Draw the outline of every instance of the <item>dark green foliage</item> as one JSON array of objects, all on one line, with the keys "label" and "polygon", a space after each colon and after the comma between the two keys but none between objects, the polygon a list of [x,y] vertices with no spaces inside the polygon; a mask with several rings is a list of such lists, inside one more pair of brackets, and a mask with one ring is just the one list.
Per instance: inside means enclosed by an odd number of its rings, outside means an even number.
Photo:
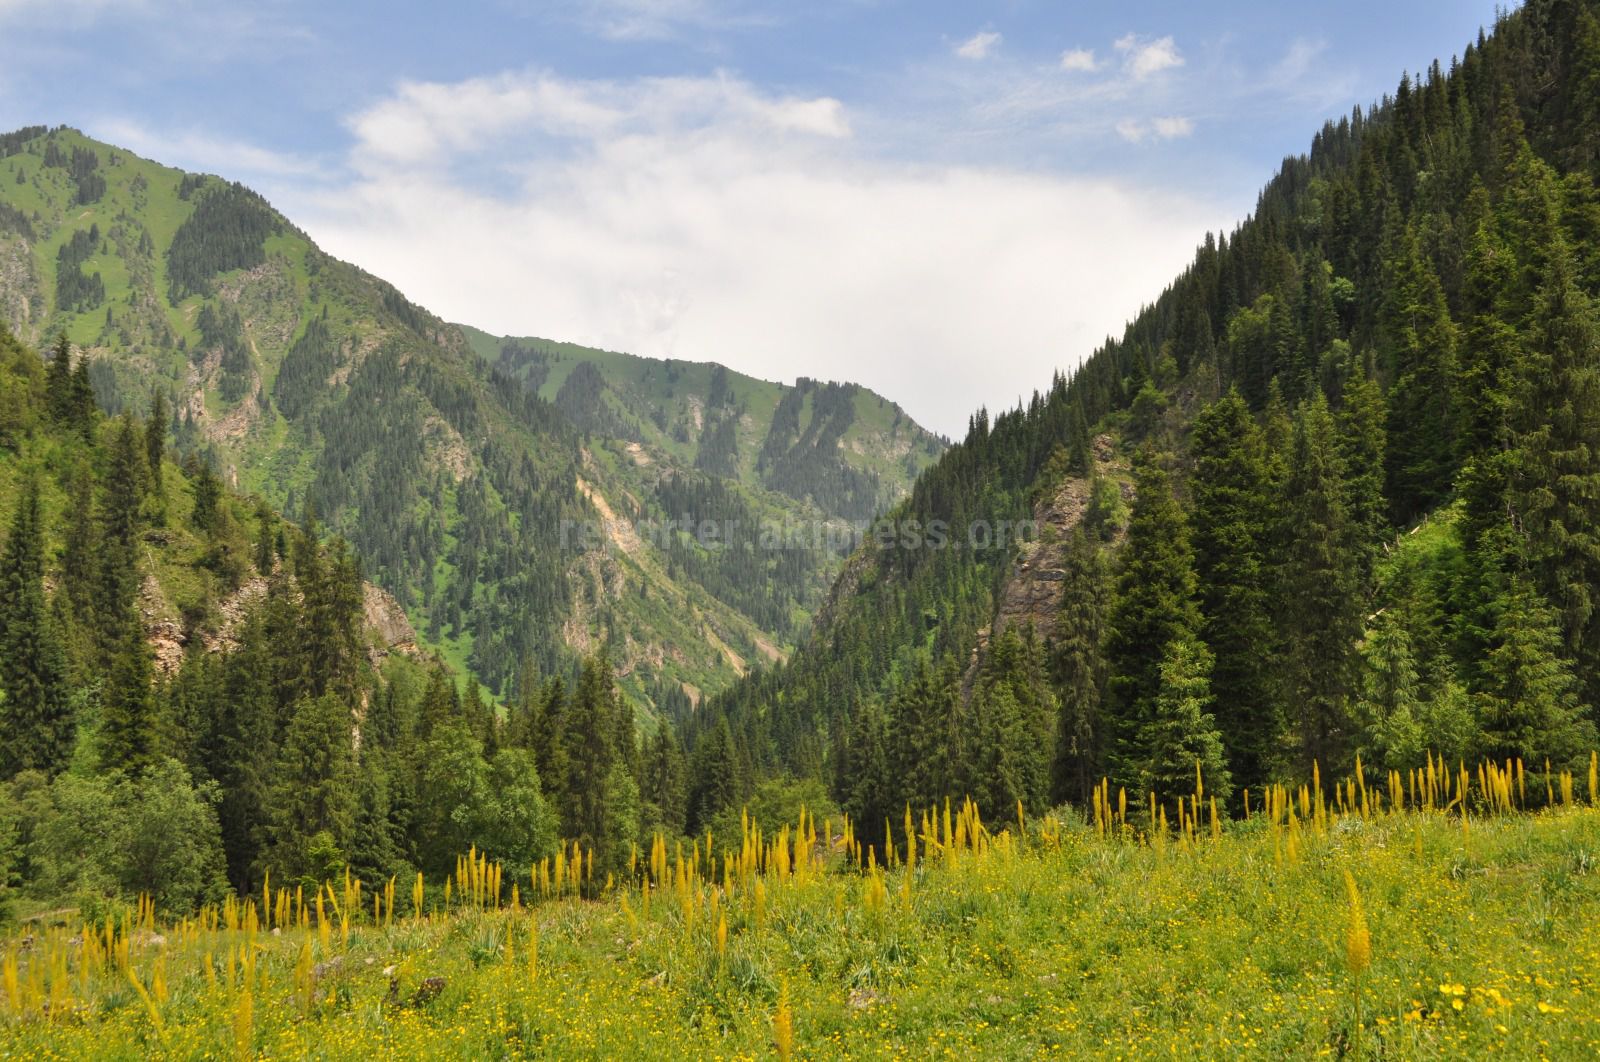
[{"label": "dark green foliage", "polygon": [[71,157],[70,174],[76,185],[75,203],[80,206],[93,204],[103,196],[106,190],[106,182],[104,177],[99,171],[99,158],[93,150],[74,146]]},{"label": "dark green foliage", "polygon": [[1314,761],[1329,769],[1343,770],[1351,750],[1349,703],[1354,684],[1355,646],[1362,614],[1356,577],[1359,570],[1346,503],[1347,492],[1334,422],[1320,393],[1296,412],[1291,472],[1285,490],[1287,503],[1281,529],[1283,556],[1279,577],[1279,624],[1284,648],[1280,666],[1290,721],[1298,748],[1298,768],[1309,775]]},{"label": "dark green foliage", "polygon": [[981,668],[971,707],[972,738],[965,767],[970,773],[969,792],[983,807],[1013,811],[1019,803],[1030,813],[1040,812],[1048,803],[1057,709],[1048,681],[1043,650],[1030,629],[1020,636],[1015,628],[1009,628],[992,642]]},{"label": "dark green foliage", "polygon": [[1504,595],[1483,668],[1483,682],[1480,699],[1483,753],[1495,762],[1520,757],[1525,763],[1568,765],[1595,746],[1596,728],[1580,709],[1576,679],[1562,653],[1561,633],[1555,615],[1526,580],[1515,576]]},{"label": "dark green foliage", "polygon": [[307,324],[305,330],[285,354],[274,383],[273,398],[279,410],[290,420],[297,420],[306,414],[328,390],[328,380],[338,365],[339,347],[327,325],[325,311],[323,316],[312,318]]},{"label": "dark green foliage", "polygon": [[1561,244],[1551,248],[1536,296],[1511,417],[1515,434],[1510,499],[1526,536],[1525,548],[1540,589],[1558,611],[1567,649],[1582,666],[1586,690],[1600,689],[1600,622],[1596,618],[1595,588],[1600,585],[1600,514],[1595,504],[1600,495],[1600,326],[1591,300],[1575,285],[1569,252]]},{"label": "dark green foliage", "polygon": [[[123,771],[136,777],[157,761],[160,752],[155,702],[151,687],[152,675],[151,655],[137,611],[131,601],[123,610],[120,624],[111,629],[116,636],[102,649],[106,662],[101,697],[101,714],[98,742],[99,765],[103,771]],[[108,615],[99,620],[104,627],[112,622]]]},{"label": "dark green foliage", "polygon": [[1159,666],[1160,686],[1140,735],[1142,758],[1139,777],[1140,790],[1164,796],[1195,796],[1202,779],[1205,791],[1224,804],[1233,790],[1222,739],[1210,710],[1212,702],[1209,677],[1211,658],[1204,645],[1191,638],[1178,637],[1169,642]]},{"label": "dark green foliage", "polygon": [[1051,793],[1055,802],[1088,801],[1103,758],[1104,730],[1102,703],[1107,667],[1103,649],[1111,586],[1108,572],[1100,551],[1080,526],[1072,531],[1064,558],[1061,608],[1052,645],[1052,671],[1059,704]]},{"label": "dark green foliage", "polygon": [[54,774],[65,766],[74,739],[74,718],[68,692],[65,654],[47,607],[43,590],[44,558],[38,481],[30,475],[25,484],[0,557],[0,693],[0,777],[9,777],[21,770],[32,769]]},{"label": "dark green foliage", "polygon": [[1229,737],[1228,762],[1233,779],[1241,786],[1258,786],[1268,777],[1282,729],[1278,699],[1273,686],[1275,642],[1272,536],[1275,518],[1272,482],[1262,436],[1238,392],[1231,392],[1197,417],[1189,446],[1194,463],[1192,480],[1195,557],[1204,621],[1200,633],[1214,656],[1210,677],[1219,729]]},{"label": "dark green foliage", "polygon": [[1109,625],[1106,654],[1111,676],[1107,686],[1107,704],[1111,722],[1108,735],[1110,764],[1118,775],[1131,781],[1146,760],[1141,735],[1152,714],[1162,686],[1160,669],[1173,641],[1197,639],[1201,623],[1188,522],[1159,455],[1145,452],[1137,468],[1136,495]]},{"label": "dark green foliage", "polygon": [[1458,405],[1455,395],[1457,330],[1451,320],[1442,287],[1429,264],[1422,257],[1415,231],[1407,231],[1386,279],[1387,301],[1379,324],[1394,383],[1390,396],[1387,452],[1388,490],[1397,523],[1407,523],[1435,506],[1449,493],[1456,468]]},{"label": "dark green foliage", "polygon": [[75,231],[69,240],[61,245],[57,255],[56,300],[58,309],[68,312],[79,313],[93,310],[104,302],[105,294],[104,284],[99,273],[85,274],[81,265],[100,250],[100,235],[97,224],[88,229]]},{"label": "dark green foliage", "polygon": [[193,294],[209,294],[211,281],[219,272],[256,267],[265,261],[264,244],[267,238],[282,231],[282,221],[263,199],[240,184],[210,184],[197,201],[192,213],[177,230],[167,253],[167,273],[172,301],[176,303]]},{"label": "dark green foliage", "polygon": [[332,693],[302,700],[294,708],[284,736],[267,805],[263,860],[291,881],[306,877],[320,883],[328,844],[344,859],[353,840],[357,809],[356,764],[352,747],[354,722],[350,708]]}]

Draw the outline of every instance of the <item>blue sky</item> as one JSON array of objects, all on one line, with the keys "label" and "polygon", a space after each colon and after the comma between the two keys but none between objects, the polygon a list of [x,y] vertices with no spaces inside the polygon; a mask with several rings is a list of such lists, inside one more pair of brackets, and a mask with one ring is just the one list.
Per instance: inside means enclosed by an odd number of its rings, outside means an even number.
[{"label": "blue sky", "polygon": [[497,331],[536,334],[665,356],[712,358],[764,376],[854,378],[890,395],[935,429],[957,434],[976,405],[1005,406],[1086,354],[1174,275],[1205,230],[1232,227],[1284,155],[1304,150],[1321,122],[1392,90],[1401,73],[1458,53],[1495,14],[1488,0],[1414,3],[974,3],[830,0],[804,5],[704,0],[520,0],[452,5],[274,2],[234,5],[183,0],[0,0],[0,126],[64,122],[168,163],[225,174],[257,186],[330,251],[387,277],[433,311]]}]

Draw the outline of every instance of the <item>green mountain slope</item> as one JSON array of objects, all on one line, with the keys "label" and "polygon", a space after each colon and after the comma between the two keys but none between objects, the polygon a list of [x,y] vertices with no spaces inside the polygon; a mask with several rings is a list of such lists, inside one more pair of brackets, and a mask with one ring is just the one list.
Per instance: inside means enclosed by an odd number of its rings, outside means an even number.
[{"label": "green mountain slope", "polygon": [[[396,595],[424,639],[503,695],[526,668],[561,672],[601,640],[609,640],[625,689],[645,708],[722,687],[760,658],[778,660],[825,584],[833,555],[818,550],[788,558],[787,590],[769,595],[760,566],[679,541],[585,540],[562,529],[601,522],[603,512],[631,521],[665,500],[626,446],[634,441],[622,418],[649,423],[649,410],[600,397],[618,416],[598,433],[571,400],[579,388],[542,400],[503,366],[480,359],[462,330],[430,315],[380,279],[322,253],[303,233],[246,188],[164,167],[66,129],[32,128],[0,138],[0,316],[28,343],[47,344],[61,331],[90,358],[93,384],[104,407],[144,411],[156,390],[169,399],[179,448],[206,453],[228,482],[296,515],[309,506],[357,547],[369,578]],[[860,425],[843,430],[848,461],[833,461],[833,439],[815,431],[789,464],[825,513],[865,514],[901,493],[932,441],[907,420],[882,445]],[[694,507],[711,516],[779,515],[795,509],[787,494],[744,491],[699,499]],[[844,388],[859,425],[892,423],[899,411]],[[704,494],[717,488],[687,476],[671,486]],[[743,444],[724,449],[750,463]],[[748,430],[728,416],[734,438]]]},{"label": "green mountain slope", "polygon": [[1206,764],[1206,792],[1239,805],[1239,790],[1354,769],[1407,771],[1435,758],[1568,765],[1600,724],[1600,619],[1591,593],[1600,572],[1600,163],[1595,88],[1600,82],[1600,4],[1535,1],[1502,18],[1451,64],[1405,80],[1377,106],[1329,124],[1265,186],[1254,216],[1231,233],[1208,238],[1189,268],[1115,339],[1016,411],[975,414],[968,434],[923,475],[893,517],[907,525],[942,522],[959,542],[968,527],[1036,520],[1037,538],[974,548],[863,550],[849,560],[808,641],[785,669],[740,684],[694,720],[691,828],[749,793],[719,781],[732,763],[756,764],[747,781],[784,773],[826,778],[863,823],[966,793],[993,809],[1086,799],[1103,776],[1134,795],[1194,796],[1196,761]]},{"label": "green mountain slope", "polygon": [[466,326],[468,340],[481,357],[515,376],[584,430],[638,445],[630,450],[672,470],[702,470],[779,496],[830,519],[867,520],[904,496],[912,480],[943,450],[943,443],[912,421],[898,405],[859,386],[800,379],[793,386],[760,380],[712,363],[647,358],[535,338],[494,337]]}]

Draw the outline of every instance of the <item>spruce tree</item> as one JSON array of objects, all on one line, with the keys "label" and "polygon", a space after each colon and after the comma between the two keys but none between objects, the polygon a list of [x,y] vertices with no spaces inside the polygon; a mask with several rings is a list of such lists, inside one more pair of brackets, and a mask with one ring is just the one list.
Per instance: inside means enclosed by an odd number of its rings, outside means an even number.
[{"label": "spruce tree", "polygon": [[165,457],[169,415],[166,394],[161,388],[155,388],[152,393],[149,415],[146,421],[144,437],[147,465],[151,475],[151,486],[158,491],[161,483],[161,467]]},{"label": "spruce tree", "polygon": [[74,739],[74,721],[68,694],[65,655],[46,605],[43,588],[44,558],[38,480],[31,474],[24,479],[21,496],[0,559],[0,691],[0,779],[28,768],[54,774],[65,766]]},{"label": "spruce tree", "polygon": [[1354,681],[1355,648],[1362,614],[1354,578],[1359,567],[1345,503],[1348,494],[1333,419],[1320,392],[1297,410],[1290,478],[1286,486],[1282,540],[1280,628],[1284,646],[1281,662],[1284,697],[1298,738],[1300,769],[1309,776],[1315,761],[1325,772],[1343,770],[1350,750],[1349,703]]},{"label": "spruce tree", "polygon": [[1565,765],[1595,745],[1597,731],[1580,706],[1578,685],[1563,650],[1558,618],[1527,579],[1516,574],[1501,599],[1499,615],[1480,674],[1479,709],[1484,755],[1495,763],[1519,757],[1529,764],[1541,764],[1547,757],[1554,765]]},{"label": "spruce tree", "polygon": [[137,609],[130,603],[124,608],[116,639],[110,644],[101,697],[101,718],[99,734],[99,757],[101,769],[105,771],[121,770],[137,777],[155,762],[159,755],[158,726],[152,683],[151,651],[145,640],[143,626]]},{"label": "spruce tree", "polygon": [[567,801],[563,824],[573,838],[595,848],[597,860],[608,861],[615,853],[606,850],[611,833],[606,796],[611,767],[619,759],[615,743],[616,693],[608,657],[603,649],[600,654],[584,660],[571,706],[571,720],[567,731],[569,767]]},{"label": "spruce tree", "polygon": [[1072,530],[1064,551],[1061,609],[1057,617],[1052,666],[1059,708],[1056,727],[1056,743],[1052,774],[1052,799],[1056,804],[1072,799],[1087,803],[1100,768],[1103,741],[1101,712],[1106,674],[1104,642],[1111,587],[1106,565],[1098,548],[1080,525]]},{"label": "spruce tree", "polygon": [[558,675],[547,682],[539,693],[536,717],[531,739],[535,762],[546,802],[561,820],[560,831],[564,837],[569,835],[565,820],[569,804],[567,797],[570,764],[567,753],[567,714],[568,700],[565,681]]},{"label": "spruce tree", "polygon": [[1527,554],[1540,591],[1558,611],[1567,650],[1577,662],[1591,698],[1600,693],[1600,618],[1596,618],[1596,588],[1600,583],[1600,447],[1600,325],[1593,304],[1575,283],[1569,251],[1562,246],[1548,249],[1548,266],[1537,298],[1518,377],[1512,419],[1516,429],[1512,505],[1524,531]]},{"label": "spruce tree", "polygon": [[320,882],[318,876],[331,857],[343,861],[350,853],[359,806],[356,765],[352,743],[354,720],[349,707],[331,693],[302,700],[295,706],[278,756],[267,807],[266,842],[262,857],[266,867],[284,880],[309,877]]},{"label": "spruce tree", "polygon": [[1175,639],[1196,637],[1201,625],[1188,523],[1160,457],[1146,450],[1135,467],[1136,495],[1109,625],[1106,655],[1111,677],[1107,685],[1108,731],[1112,769],[1128,782],[1137,777],[1145,760],[1140,747],[1141,728],[1152,718],[1155,699],[1161,690],[1160,667],[1168,645]]},{"label": "spruce tree", "polygon": [[1206,793],[1225,804],[1233,789],[1222,739],[1210,710],[1212,702],[1209,680],[1211,658],[1203,643],[1189,636],[1179,636],[1167,643],[1159,668],[1160,685],[1148,720],[1141,727],[1140,742],[1142,752],[1139,779],[1141,791],[1157,793],[1158,799],[1196,795],[1198,765]]},{"label": "spruce tree", "polygon": [[1407,523],[1434,507],[1449,494],[1456,468],[1457,400],[1455,394],[1457,333],[1436,274],[1421,252],[1415,230],[1407,230],[1387,282],[1388,294],[1380,324],[1394,382],[1390,395],[1387,458],[1388,492],[1396,522]]},{"label": "spruce tree", "polygon": [[98,542],[99,563],[93,600],[104,656],[123,636],[127,616],[134,609],[141,584],[137,547],[146,472],[142,440],[132,419],[124,416],[118,422],[113,436],[99,517]]},{"label": "spruce tree", "polygon": [[1382,548],[1390,529],[1384,492],[1384,471],[1387,448],[1386,426],[1387,405],[1382,388],[1362,358],[1352,368],[1343,391],[1343,403],[1338,415],[1339,454],[1346,473],[1346,508],[1353,541],[1360,564],[1356,577],[1359,585],[1370,583],[1372,565]]},{"label": "spruce tree", "polygon": [[686,779],[687,765],[682,747],[673,728],[663,722],[649,743],[640,798],[650,810],[654,824],[669,836],[681,836],[685,832],[687,820],[687,792]]},{"label": "spruce tree", "polygon": [[65,334],[61,333],[54,344],[46,371],[46,395],[47,413],[52,421],[60,425],[72,425],[75,415],[75,405],[73,393],[71,345]]},{"label": "spruce tree", "polygon": [[1227,742],[1229,768],[1238,785],[1257,786],[1267,779],[1271,760],[1281,738],[1282,722],[1271,683],[1275,634],[1270,556],[1274,509],[1269,473],[1260,432],[1241,396],[1233,391],[1198,415],[1191,439],[1195,563],[1204,618],[1203,639],[1214,655],[1211,680],[1219,726]]}]

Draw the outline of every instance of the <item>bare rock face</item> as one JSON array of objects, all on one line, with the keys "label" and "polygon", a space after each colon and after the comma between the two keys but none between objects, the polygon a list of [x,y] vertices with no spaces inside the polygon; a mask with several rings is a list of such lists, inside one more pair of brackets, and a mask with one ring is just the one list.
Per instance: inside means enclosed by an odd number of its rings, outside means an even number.
[{"label": "bare rock face", "polygon": [[[1013,628],[1021,630],[1031,625],[1040,640],[1052,638],[1063,602],[1064,559],[1069,535],[1086,518],[1091,500],[1091,481],[1085,478],[1068,477],[1051,493],[1039,499],[1032,514],[1038,528],[1038,539],[1022,547],[1001,589],[993,626],[980,629],[964,678],[963,693],[968,695],[991,639]],[[1117,479],[1124,470],[1118,460],[1112,438],[1103,434],[1093,441],[1093,458],[1100,476]],[[1131,501],[1131,488],[1123,485],[1124,501]]]},{"label": "bare rock face", "polygon": [[417,637],[413,627],[400,604],[390,593],[371,583],[363,583],[363,601],[365,624],[372,633],[383,652],[393,651],[409,656],[418,654]]}]

